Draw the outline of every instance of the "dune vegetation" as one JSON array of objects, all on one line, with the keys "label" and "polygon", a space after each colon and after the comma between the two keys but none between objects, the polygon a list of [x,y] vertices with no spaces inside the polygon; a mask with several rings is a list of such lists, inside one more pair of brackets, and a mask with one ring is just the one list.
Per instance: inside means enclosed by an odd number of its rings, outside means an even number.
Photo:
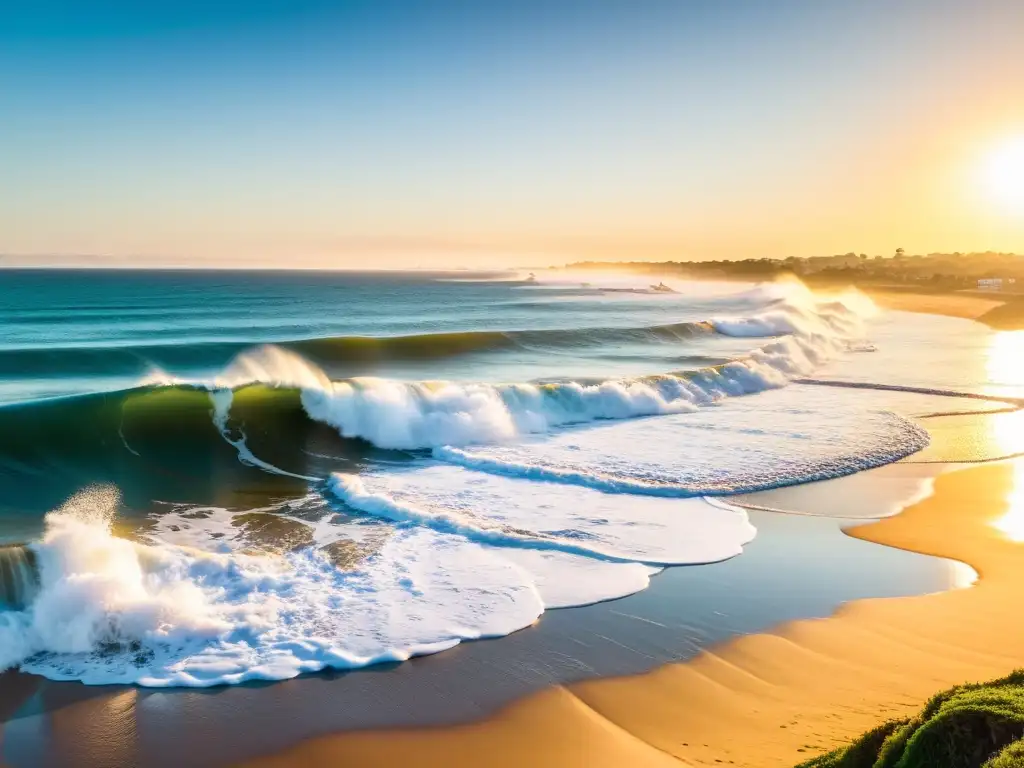
[{"label": "dune vegetation", "polygon": [[934,696],[916,717],[889,721],[867,732],[850,744],[801,764],[798,768],[1024,768],[1024,670],[1018,670],[1007,677],[986,683],[957,686]]}]

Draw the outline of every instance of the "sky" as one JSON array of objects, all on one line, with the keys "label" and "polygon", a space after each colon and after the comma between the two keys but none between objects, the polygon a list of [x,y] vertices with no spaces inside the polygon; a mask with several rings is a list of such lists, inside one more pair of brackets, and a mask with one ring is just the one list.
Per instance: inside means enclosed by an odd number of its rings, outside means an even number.
[{"label": "sky", "polygon": [[378,267],[543,265],[579,260],[671,260],[808,256],[852,251],[876,254],[998,250],[1024,253],[1024,181],[1004,163],[994,190],[991,168],[1024,133],[1024,3],[1013,0],[517,0],[245,0],[13,0],[0,4],[0,264]]}]

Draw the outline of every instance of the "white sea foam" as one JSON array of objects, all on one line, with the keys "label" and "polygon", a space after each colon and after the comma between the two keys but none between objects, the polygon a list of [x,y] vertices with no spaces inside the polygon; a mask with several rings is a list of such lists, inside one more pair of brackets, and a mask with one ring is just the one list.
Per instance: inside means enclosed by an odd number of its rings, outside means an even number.
[{"label": "white sea foam", "polygon": [[[0,612],[0,669],[13,666],[54,679],[75,679],[90,684],[133,683],[149,686],[200,686],[286,678],[327,667],[351,668],[443,650],[467,639],[504,635],[533,623],[544,610],[620,597],[645,588],[658,569],[647,562],[707,562],[735,555],[755,533],[741,510],[713,507],[700,501],[630,500],[567,487],[544,488],[428,462],[394,474],[379,471],[364,478],[371,489],[341,477],[332,486],[358,516],[310,525],[317,545],[278,556],[251,555],[244,539],[231,537],[233,513],[215,508],[179,510],[159,521],[148,544],[118,538],[110,531],[116,499],[108,490],[89,491],[47,518],[47,532],[33,548],[39,567],[39,592],[26,610]],[[364,557],[345,568],[337,567],[319,545],[342,538],[368,545]],[[282,506],[263,512],[280,515]]]},{"label": "white sea foam", "polygon": [[545,385],[519,384],[501,385],[446,382],[407,382],[379,379],[361,379],[333,383],[328,389],[304,389],[302,403],[311,417],[336,427],[344,436],[363,438],[381,447],[411,449],[453,444],[458,445],[507,441],[519,435],[546,432],[559,426],[601,419],[622,419],[695,410],[695,402],[706,395],[681,377],[665,376],[633,381],[610,381],[592,386],[573,382]]},{"label": "white sea foam", "polygon": [[737,555],[756,533],[742,510],[725,504],[713,505],[702,499],[625,498],[584,488],[498,476],[432,462],[418,463],[410,467],[373,471],[357,476],[335,474],[329,483],[330,489],[351,508],[384,519],[420,525],[495,546],[579,555],[601,560],[631,561],[657,565],[709,563]]},{"label": "white sea foam", "polygon": [[526,549],[502,549],[500,557],[517,565],[527,573],[547,610],[582,606],[620,598],[642,591],[649,586],[651,577],[660,572],[661,568],[639,563],[612,563],[591,558],[577,557],[558,552]]},{"label": "white sea foam", "polygon": [[421,527],[393,531],[375,554],[353,570],[340,570],[313,548],[282,557],[212,554],[169,544],[143,545],[112,536],[108,522],[60,514],[49,517],[47,534],[34,550],[40,562],[41,589],[28,610],[0,614],[0,662],[55,679],[77,679],[89,684],[134,683],[151,686],[203,686],[257,679],[281,679],[326,667],[349,668],[439,651],[466,639],[503,635],[532,623],[545,607],[536,588],[522,567],[493,555],[483,548]]},{"label": "white sea foam", "polygon": [[589,487],[607,492],[670,497],[734,494],[837,477],[895,461],[928,445],[927,431],[899,415],[861,404],[858,400],[839,400],[823,388],[796,385],[751,399],[731,399],[697,413],[636,422],[594,425],[516,443],[458,448],[447,446],[434,448],[434,457],[482,472]]},{"label": "white sea foam", "polygon": [[456,513],[442,509],[419,508],[399,500],[388,494],[366,490],[362,477],[343,473],[334,473],[328,481],[328,488],[351,509],[385,520],[405,525],[418,525],[443,533],[461,537],[473,542],[495,546],[559,552],[615,562],[631,562],[631,559],[600,548],[572,542],[563,538],[513,529],[506,526],[481,524]]}]

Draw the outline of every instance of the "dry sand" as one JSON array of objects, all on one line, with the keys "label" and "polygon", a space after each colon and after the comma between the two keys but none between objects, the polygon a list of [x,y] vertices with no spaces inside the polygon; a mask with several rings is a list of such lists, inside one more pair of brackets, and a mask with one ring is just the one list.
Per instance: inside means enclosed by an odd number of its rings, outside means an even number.
[{"label": "dry sand", "polygon": [[897,516],[851,529],[848,534],[877,543],[968,562],[980,573],[980,582],[972,588],[921,597],[860,601],[844,607],[831,619],[796,621],[772,633],[741,637],[683,664],[668,665],[636,677],[592,681],[550,690],[526,699],[483,722],[453,728],[351,733],[309,741],[287,752],[259,760],[253,765],[454,766],[634,766],[683,765],[789,766],[840,743],[887,718],[916,710],[932,693],[954,684],[1000,676],[1024,663],[1024,619],[1017,607],[1024,585],[1024,544],[1015,542],[993,523],[1017,517],[1024,537],[1024,461],[985,465],[939,477],[934,495]]},{"label": "dry sand", "polygon": [[905,291],[865,288],[864,292],[878,305],[887,309],[920,313],[945,315],[969,319],[979,319],[988,312],[1005,303],[1005,299],[994,295],[992,298],[959,292],[933,294]]}]

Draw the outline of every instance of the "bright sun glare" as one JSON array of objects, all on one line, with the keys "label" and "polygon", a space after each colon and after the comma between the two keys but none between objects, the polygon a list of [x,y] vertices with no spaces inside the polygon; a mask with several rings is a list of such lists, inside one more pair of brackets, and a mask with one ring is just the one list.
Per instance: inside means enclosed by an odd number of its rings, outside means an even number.
[{"label": "bright sun glare", "polygon": [[1008,509],[1006,513],[991,523],[995,528],[1005,534],[1013,542],[1024,542],[1024,465],[1018,463],[1014,471],[1014,490],[1007,496]]},{"label": "bright sun glare", "polygon": [[992,151],[988,157],[984,170],[986,184],[994,202],[1014,213],[1024,214],[1024,135],[1020,135],[1003,143]]}]

